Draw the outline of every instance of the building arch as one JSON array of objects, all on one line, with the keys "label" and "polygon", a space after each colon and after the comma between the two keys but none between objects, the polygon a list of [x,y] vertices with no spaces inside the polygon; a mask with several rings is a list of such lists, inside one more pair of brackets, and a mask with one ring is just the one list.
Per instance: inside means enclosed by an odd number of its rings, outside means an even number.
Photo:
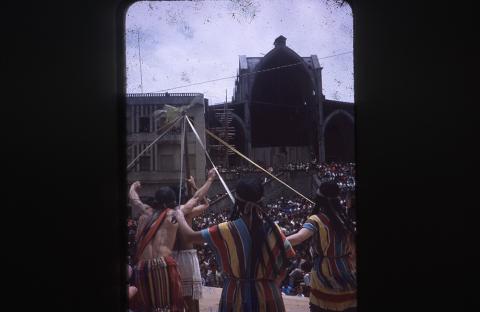
[{"label": "building arch", "polygon": [[354,137],[355,133],[354,128],[354,119],[352,115],[343,110],[336,110],[330,114],[325,120],[322,133],[323,133],[325,144],[325,160],[328,162],[355,162],[354,143]]},{"label": "building arch", "polygon": [[337,109],[328,115],[323,124],[323,131],[325,130],[326,126],[330,121],[332,118],[339,114],[344,114],[354,125],[354,118],[351,114],[346,111],[342,109]]}]

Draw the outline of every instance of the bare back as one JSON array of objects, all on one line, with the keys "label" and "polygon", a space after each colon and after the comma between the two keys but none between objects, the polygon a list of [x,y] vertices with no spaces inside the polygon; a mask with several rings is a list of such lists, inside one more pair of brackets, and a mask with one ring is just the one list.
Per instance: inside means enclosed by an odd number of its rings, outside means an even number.
[{"label": "bare back", "polygon": [[157,258],[162,257],[166,257],[171,255],[175,242],[178,227],[178,223],[174,223],[172,218],[175,213],[172,209],[167,214],[167,215],[151,242],[148,244],[140,258],[140,260],[145,260]]},{"label": "bare back", "polygon": [[[194,248],[194,247],[193,243],[186,238],[184,233],[180,230],[179,232],[178,230],[178,238],[175,244],[175,250],[189,250]],[[185,218],[189,226],[192,227],[192,217],[188,215],[186,215]]]}]

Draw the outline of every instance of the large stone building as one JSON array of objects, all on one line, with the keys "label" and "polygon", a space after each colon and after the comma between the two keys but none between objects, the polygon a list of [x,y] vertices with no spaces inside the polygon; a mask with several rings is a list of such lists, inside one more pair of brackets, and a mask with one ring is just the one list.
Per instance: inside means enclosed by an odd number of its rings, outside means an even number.
[{"label": "large stone building", "polygon": [[[208,100],[204,99],[203,94],[195,93],[144,93],[140,94],[127,94],[127,163],[129,164],[150,144],[160,135],[159,130],[168,122],[165,117],[166,105],[176,108],[187,108],[186,113],[192,119],[203,142],[205,142],[205,108],[208,104]],[[150,148],[127,172],[127,181],[129,185],[136,180],[141,181],[144,186],[141,192],[142,196],[152,196],[159,186],[177,186],[179,183],[181,159],[181,122],[178,122],[174,129]],[[191,173],[199,183],[203,183],[205,178],[206,156],[187,124],[187,135],[188,165]],[[185,174],[186,163],[183,168]]]},{"label": "large stone building", "polygon": [[[301,57],[286,45],[286,37],[280,36],[275,40],[273,49],[263,57],[252,57],[240,56],[238,74],[233,99],[227,104],[229,112],[226,119],[223,103],[209,106],[207,101],[200,93],[147,93],[127,95],[127,162],[130,163],[143,150],[159,136],[158,131],[166,122],[161,113],[168,105],[179,108],[188,106],[187,114],[193,119],[203,142],[205,142],[205,127],[221,133],[224,120],[228,121],[230,128],[224,128],[225,137],[229,137],[227,132],[233,132],[230,142],[240,151],[263,166],[282,167],[289,163],[306,162],[315,158],[321,161],[354,161],[354,104],[326,99],[322,92],[322,69],[316,55]],[[157,188],[162,185],[175,186],[179,185],[181,148],[180,141],[180,123],[176,128],[163,138],[138,160],[132,168],[128,170],[127,180],[129,184],[137,180],[143,181],[142,196],[152,196]],[[188,166],[200,185],[205,181],[206,156],[191,132],[188,132]],[[229,157],[224,157],[226,148],[209,138],[207,145],[216,164],[238,165],[246,163],[232,153]],[[233,186],[235,181],[227,181],[228,185]],[[214,144],[219,147],[216,154]],[[301,190],[307,194],[309,189]]]},{"label": "large stone building", "polygon": [[[248,57],[243,55],[239,57],[239,66],[234,95],[231,102],[227,103],[234,135],[231,141],[240,151],[264,166],[281,166],[291,162],[304,162],[315,158],[321,161],[354,161],[354,109],[352,103],[327,100],[322,92],[322,69],[316,55],[301,57],[286,45],[286,37],[280,36],[274,41],[274,48],[263,57]],[[218,117],[222,104],[209,106],[207,122],[209,128],[221,128],[223,123]],[[231,155],[228,163],[233,164],[241,160]]]}]

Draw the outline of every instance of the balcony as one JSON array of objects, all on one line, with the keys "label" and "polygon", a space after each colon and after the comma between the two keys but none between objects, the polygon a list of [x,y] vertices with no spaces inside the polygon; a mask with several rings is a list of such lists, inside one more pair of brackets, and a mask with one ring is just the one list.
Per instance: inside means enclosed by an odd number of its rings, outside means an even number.
[{"label": "balcony", "polygon": [[130,93],[126,94],[127,98],[132,97],[190,97],[201,96],[204,94],[200,93],[170,93],[166,92],[168,93]]}]

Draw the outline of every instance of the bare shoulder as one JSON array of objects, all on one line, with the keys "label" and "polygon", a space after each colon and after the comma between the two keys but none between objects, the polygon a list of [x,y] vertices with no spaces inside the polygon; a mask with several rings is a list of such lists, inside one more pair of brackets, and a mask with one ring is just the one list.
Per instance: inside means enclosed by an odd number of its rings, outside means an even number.
[{"label": "bare shoulder", "polygon": [[148,220],[151,216],[147,214],[142,214],[139,218],[137,224],[137,229],[142,229],[146,224]]},{"label": "bare shoulder", "polygon": [[171,217],[169,216],[175,216],[177,212],[175,211],[177,210],[171,209],[167,212],[167,216]]},{"label": "bare shoulder", "polygon": [[176,210],[175,210],[172,209],[167,212],[167,220],[172,224],[178,224],[176,218],[176,214],[177,214]]},{"label": "bare shoulder", "polygon": [[139,217],[138,222],[138,224],[141,224],[145,222],[150,216],[147,214],[143,214]]}]

